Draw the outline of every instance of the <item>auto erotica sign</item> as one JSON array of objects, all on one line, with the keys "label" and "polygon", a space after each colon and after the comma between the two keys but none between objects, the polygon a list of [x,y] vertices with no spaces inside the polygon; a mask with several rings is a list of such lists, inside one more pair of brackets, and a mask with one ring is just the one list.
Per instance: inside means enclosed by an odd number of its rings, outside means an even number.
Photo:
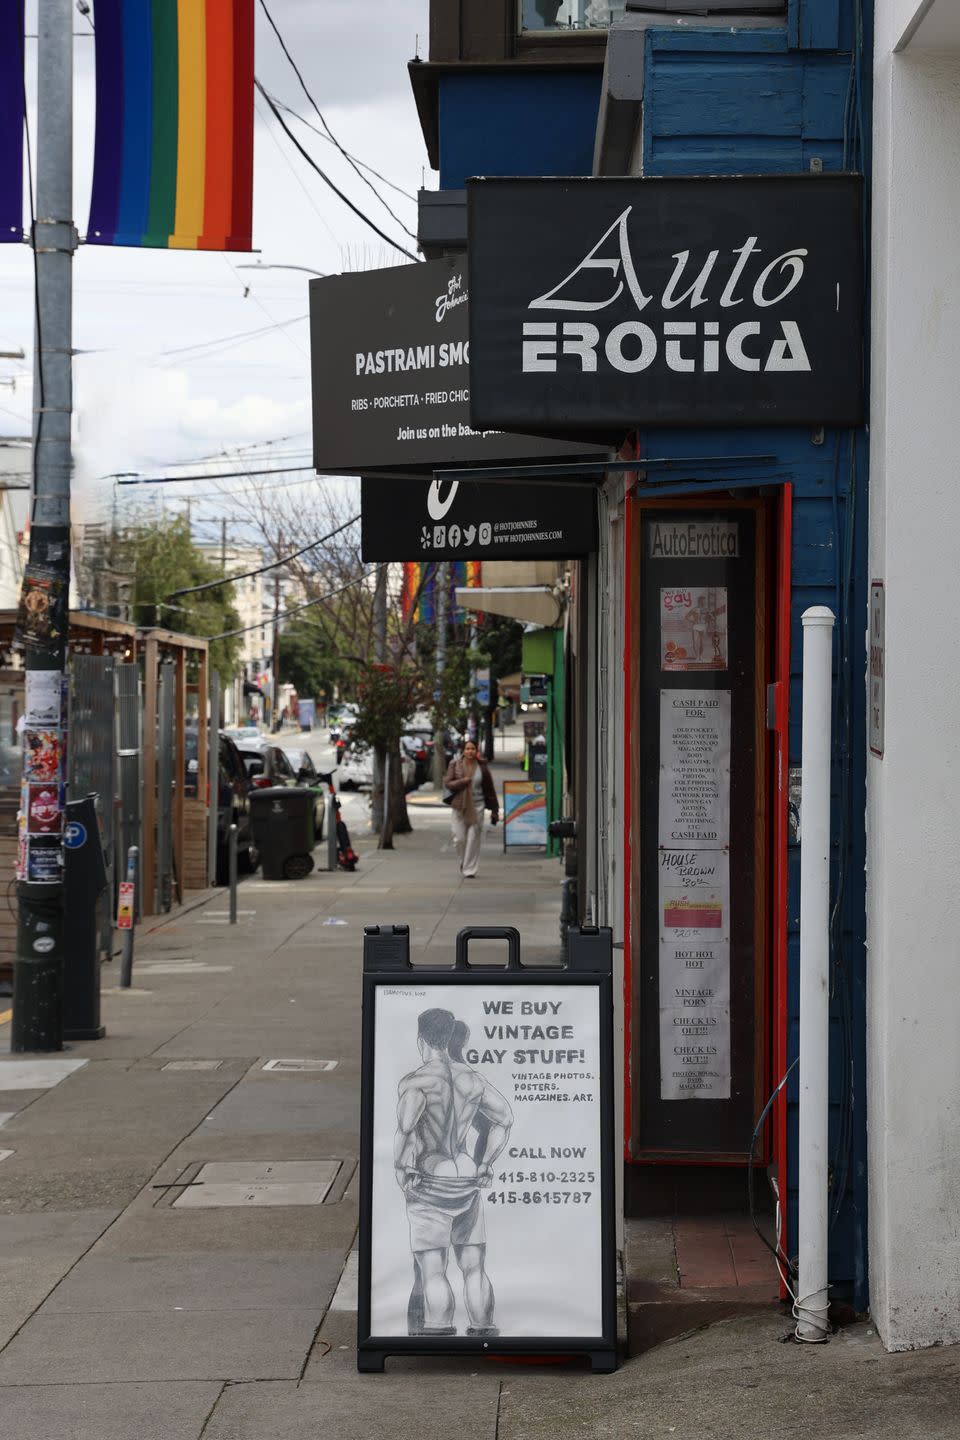
[{"label": "auto erotica sign", "polygon": [[564,484],[539,485],[411,479],[400,485],[380,477],[361,480],[361,548],[364,561],[483,559],[576,558],[597,549],[596,495],[593,487]]},{"label": "auto erotica sign", "polygon": [[606,433],[616,443],[633,426],[858,424],[863,414],[861,180],[848,174],[734,178],[477,180],[468,182],[471,283],[471,414],[474,425],[567,434]]},{"label": "auto erotica sign", "polygon": [[321,473],[362,473],[370,471],[430,472],[434,467],[558,456],[567,461],[585,453],[583,445],[500,433],[477,433],[470,425],[470,344],[468,332],[468,277],[463,256],[319,279],[310,283],[311,362],[313,403],[314,464]]}]

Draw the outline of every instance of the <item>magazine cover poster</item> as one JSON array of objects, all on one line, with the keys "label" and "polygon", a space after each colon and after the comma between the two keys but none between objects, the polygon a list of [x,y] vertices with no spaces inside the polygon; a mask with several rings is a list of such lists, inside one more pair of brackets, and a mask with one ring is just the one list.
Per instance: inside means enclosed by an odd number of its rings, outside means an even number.
[{"label": "magazine cover poster", "polygon": [[489,984],[380,986],[376,988],[371,1253],[371,1333],[378,1336],[460,1337],[590,1337],[602,1335],[600,1000],[596,986]]},{"label": "magazine cover poster", "polygon": [[667,672],[704,672],[726,670],[728,663],[728,611],[726,587],[699,586],[660,589],[661,670]]}]

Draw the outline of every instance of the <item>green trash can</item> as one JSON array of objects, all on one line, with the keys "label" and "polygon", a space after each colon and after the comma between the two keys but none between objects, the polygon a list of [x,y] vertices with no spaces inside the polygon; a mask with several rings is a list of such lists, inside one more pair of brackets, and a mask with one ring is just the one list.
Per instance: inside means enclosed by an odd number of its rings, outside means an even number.
[{"label": "green trash can", "polygon": [[254,840],[260,855],[262,876],[266,880],[289,880],[305,878],[314,868],[312,852],[315,844],[314,821],[315,794],[307,787],[269,787],[251,791],[250,795],[251,817]]}]

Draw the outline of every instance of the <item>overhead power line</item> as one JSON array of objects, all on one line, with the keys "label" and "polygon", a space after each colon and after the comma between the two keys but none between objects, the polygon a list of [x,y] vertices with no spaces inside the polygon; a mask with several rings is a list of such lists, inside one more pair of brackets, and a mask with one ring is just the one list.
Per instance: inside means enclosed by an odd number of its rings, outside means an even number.
[{"label": "overhead power line", "polygon": [[254,80],[257,88],[284,132],[301,155],[311,167],[338,196],[358,218],[379,236],[382,240],[414,261],[419,263],[419,257],[394,240],[384,231],[341,190],[318,164],[300,142],[290,129],[277,106],[264,88],[259,80]]},{"label": "overhead power line", "polygon": [[[339,148],[336,139],[327,134],[277,97],[273,96],[274,103],[287,114],[291,116],[327,143],[331,143]],[[350,156],[359,165],[401,196],[412,203],[417,204],[416,196],[401,187],[366,162],[354,156]]]},{"label": "overhead power line", "polygon": [[310,103],[329,139],[348,162],[357,175],[370,190],[392,218],[409,237],[416,242],[417,238],[399,218],[369,179],[363,174],[354,158],[342,145],[332,131],[307,85],[301,71],[293,57],[267,5],[265,0],[260,0],[261,6],[286,58],[297,77],[304,94]]},{"label": "overhead power line", "polygon": [[[303,604],[285,610],[279,618],[284,619],[336,597],[356,585],[377,575],[390,562],[385,562],[366,574],[357,577],[338,588]],[[229,638],[263,628],[271,623],[272,617],[266,617],[253,624],[211,636],[205,637],[209,642]]]},{"label": "overhead power line", "polygon": [[221,472],[214,474],[184,475],[157,477],[145,477],[127,478],[130,472],[121,472],[100,477],[105,480],[115,480],[118,485],[151,485],[171,483],[205,483],[210,481],[266,475],[280,475],[295,472],[316,472],[313,465],[275,467],[271,469],[249,469]]},{"label": "overhead power line", "polygon": [[257,337],[274,329],[282,329],[308,319],[310,315],[306,313],[284,321],[273,321],[268,325],[230,335],[156,352],[160,356],[174,356]]},{"label": "overhead power line", "polygon": [[186,595],[205,591],[238,581],[254,577],[285,565],[309,551],[327,542],[354,524],[360,517],[358,513],[329,533],[291,553],[274,561],[246,572],[229,575],[191,587],[182,588],[170,593],[166,598],[170,600]]}]

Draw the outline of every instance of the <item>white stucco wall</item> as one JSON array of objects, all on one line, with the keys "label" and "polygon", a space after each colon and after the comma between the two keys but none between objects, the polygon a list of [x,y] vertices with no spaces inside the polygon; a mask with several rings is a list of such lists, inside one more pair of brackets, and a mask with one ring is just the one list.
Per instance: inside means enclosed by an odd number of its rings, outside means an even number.
[{"label": "white stucco wall", "polygon": [[902,32],[903,0],[877,0],[874,116],[873,379],[871,410],[871,576],[886,583],[885,758],[868,757],[868,1102],[871,1306],[878,1330],[891,1350],[960,1341],[960,753],[960,618],[957,547],[960,530],[960,55],[891,50]]}]

